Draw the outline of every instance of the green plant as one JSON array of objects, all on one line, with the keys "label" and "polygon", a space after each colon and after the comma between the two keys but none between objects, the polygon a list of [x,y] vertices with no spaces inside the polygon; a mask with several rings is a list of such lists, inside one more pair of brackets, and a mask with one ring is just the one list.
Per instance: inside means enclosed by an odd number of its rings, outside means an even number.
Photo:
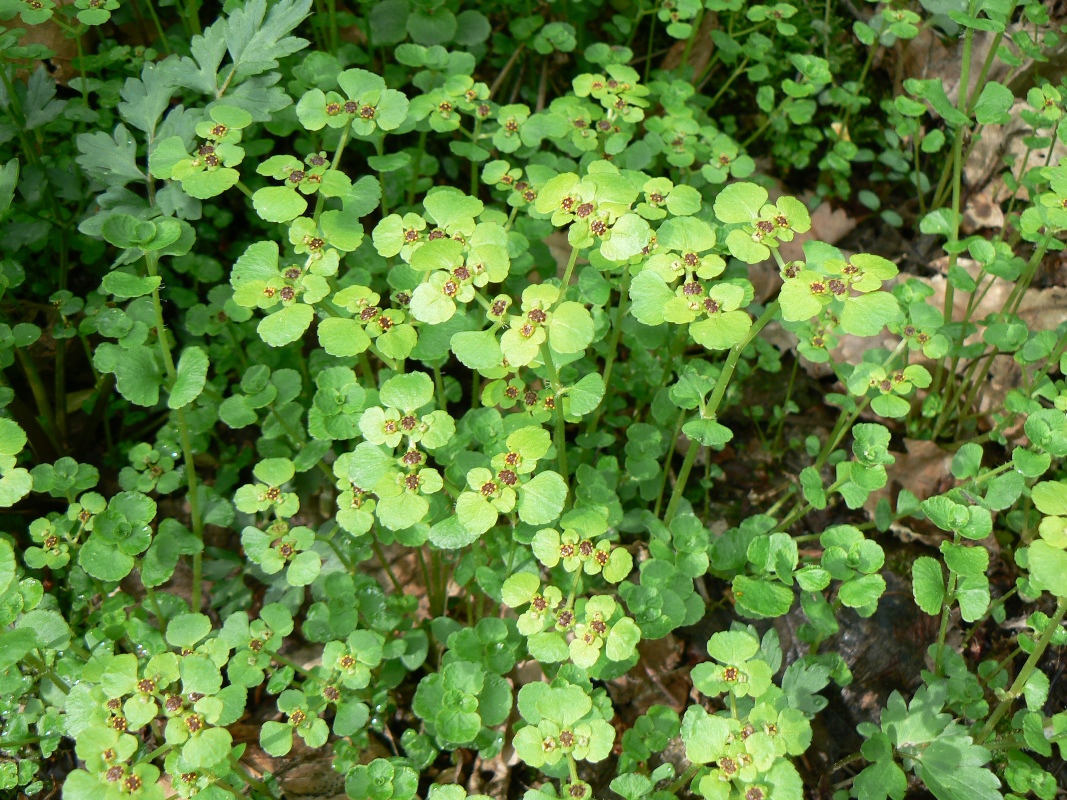
[{"label": "green plant", "polygon": [[[1028,69],[1060,40],[1044,6],[1033,2],[887,3],[847,20],[835,6],[726,0],[504,2],[244,0],[202,10],[199,2],[0,0],[0,63],[0,509],[0,793],[67,799],[285,797],[285,777],[246,758],[250,745],[277,759],[328,747],[350,798],[466,800],[463,766],[476,758],[512,763],[512,797],[745,800],[899,800],[920,784],[939,800],[1056,796],[1054,757],[1067,755],[1067,713],[1056,707],[1049,650],[1067,644],[1067,320],[1029,324],[1020,309],[1067,230],[1067,167],[1056,163],[1066,91]],[[831,695],[854,681],[842,634],[885,607],[892,571],[932,626],[925,667],[856,724],[856,753],[805,768]],[[926,235],[945,256],[943,299],[888,252],[866,253],[818,240],[811,211],[829,199],[877,212],[881,224]],[[1023,159],[1006,154],[1002,229],[964,234],[965,168],[975,143],[1016,118],[1029,127]],[[913,37],[959,40],[962,92],[914,76],[893,84],[879,66]],[[902,438],[944,450],[951,465],[928,496],[890,490]],[[682,639],[699,644],[681,701],[657,680],[654,652]],[[38,26],[77,51],[72,74],[57,81],[42,66],[50,47],[23,43],[24,26]],[[896,565],[893,529],[918,525],[939,544]],[[1022,376],[991,409],[982,400],[988,374],[1007,357]],[[673,704],[619,701],[620,688],[652,682]],[[729,476],[759,468],[772,493],[743,492]],[[993,287],[1006,286],[1000,311],[978,312]],[[253,743],[234,737],[240,721],[257,727]],[[822,384],[800,368],[812,363],[827,370]],[[1024,622],[992,635],[1009,614]]]}]

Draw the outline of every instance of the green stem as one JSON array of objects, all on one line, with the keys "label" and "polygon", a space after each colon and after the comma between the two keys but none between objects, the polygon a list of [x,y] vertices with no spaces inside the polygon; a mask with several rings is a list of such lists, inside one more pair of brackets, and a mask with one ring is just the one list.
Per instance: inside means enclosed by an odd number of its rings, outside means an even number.
[{"label": "green stem", "polygon": [[982,744],[994,730],[997,724],[1018,697],[1022,694],[1023,690],[1053,637],[1059,629],[1061,623],[1067,613],[1067,598],[1059,598],[1056,609],[1045,630],[1035,645],[1033,650],[1005,697],[1001,701],[974,739],[976,744]]},{"label": "green stem", "polygon": [[628,262],[624,267],[620,289],[620,297],[614,320],[613,328],[603,375],[605,387],[605,393],[600,403],[595,410],[586,428],[586,433],[594,432],[603,413],[607,410],[612,395],[612,386],[611,382],[613,367],[622,333],[622,324],[628,309],[631,275]]},{"label": "green stem", "polygon": [[556,413],[555,432],[555,441],[559,470],[566,484],[569,476],[566,447],[563,399],[560,393],[562,387],[559,380],[558,373],[553,360],[550,346],[547,341],[541,344],[541,354],[549,374],[553,389]]},{"label": "green stem", "polygon": [[43,674],[56,685],[56,686],[64,695],[69,694],[71,687],[62,677],[58,675],[53,667],[48,665],[41,659],[31,654],[27,654],[22,658],[29,666],[37,672]]},{"label": "green stem", "polygon": [[64,452],[60,445],[55,425],[55,417],[49,396],[33,359],[29,357],[23,348],[15,347],[14,351],[17,359],[28,382],[37,407],[40,423],[42,428],[57,451]]},{"label": "green stem", "polygon": [[[943,671],[944,653],[946,642],[948,626],[952,606],[955,601],[955,596],[957,580],[957,574],[950,569],[946,585],[938,634],[935,661],[935,674],[942,675]],[[961,536],[957,531],[954,535],[953,543],[958,546],[961,540]]]},{"label": "green stem", "polygon": [[[767,306],[762,315],[753,323],[744,339],[733,347],[718,377],[711,397],[701,413],[704,419],[714,419],[717,413],[742,352],[779,311],[779,302],[777,300]],[[684,494],[686,483],[700,448],[698,444],[691,440],[664,516],[664,523],[669,525],[676,514]]]},{"label": "green stem", "polygon": [[[177,420],[188,488],[188,499],[194,536],[203,543],[203,520],[201,512],[196,469],[191,436],[184,409],[180,408],[174,411]],[[172,354],[164,321],[161,298],[157,287],[152,292],[158,342],[170,386],[177,380],[177,373]],[[192,608],[194,613],[199,611],[202,597],[202,549],[193,555],[193,571],[191,592]],[[158,277],[158,254],[154,252],[146,252],[145,259],[149,277]]]},{"label": "green stem", "polygon": [[251,776],[238,759],[231,754],[229,760],[231,766],[236,774],[250,787],[270,797],[274,797],[273,793],[267,785],[262,781]]},{"label": "green stem", "polygon": [[306,677],[314,677],[312,671],[303,667],[290,659],[289,658],[278,653],[270,653],[271,658],[283,665],[291,668],[296,672]]},{"label": "green stem", "polygon": [[671,794],[675,794],[685,786],[697,773],[702,766],[698,764],[690,764],[688,768],[667,788],[667,792]]}]

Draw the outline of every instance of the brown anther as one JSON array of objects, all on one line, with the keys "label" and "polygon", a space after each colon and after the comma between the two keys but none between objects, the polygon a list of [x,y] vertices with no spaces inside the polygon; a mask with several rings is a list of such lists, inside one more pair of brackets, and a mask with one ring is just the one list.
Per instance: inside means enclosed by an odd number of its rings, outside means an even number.
[{"label": "brown anther", "polygon": [[212,136],[217,137],[221,137],[225,135],[228,130],[227,126],[221,124],[217,124],[212,127],[210,132]]},{"label": "brown anther", "polygon": [[359,317],[361,321],[368,322],[372,320],[380,313],[380,309],[374,306],[363,309],[360,313]]},{"label": "brown anther", "polygon": [[496,300],[491,304],[490,311],[491,315],[499,317],[504,314],[507,308],[507,303],[503,300]]},{"label": "brown anther", "polygon": [[331,686],[327,686],[323,688],[322,694],[325,699],[330,702],[335,702],[339,700],[341,695],[340,691],[335,687]]},{"label": "brown anther", "polygon": [[464,94],[465,99],[469,102],[474,102],[477,98],[477,94],[474,89],[468,89]]},{"label": "brown anther", "polygon": [[193,782],[197,780],[198,775],[194,772],[189,772],[187,773],[182,773],[180,776],[181,781],[188,784]]},{"label": "brown anther", "polygon": [[254,652],[260,652],[263,647],[263,641],[259,639],[251,639],[248,645],[249,649]]},{"label": "brown anther", "polygon": [[301,170],[294,170],[288,175],[287,180],[294,184],[298,184],[305,179],[305,173]]},{"label": "brown anther", "polygon": [[480,487],[480,492],[483,496],[488,497],[492,496],[499,489],[496,483],[492,481],[488,481]]},{"label": "brown anther", "polygon": [[775,224],[780,227],[788,227],[790,223],[788,219],[784,215],[778,214],[780,215],[775,216],[774,221]]},{"label": "brown anther", "polygon": [[295,296],[295,290],[290,286],[285,286],[279,292],[280,296],[283,301],[291,301]]},{"label": "brown anther", "polygon": [[422,461],[422,455],[416,450],[409,450],[402,456],[402,460],[405,465],[414,466],[420,464]]},{"label": "brown anther", "polygon": [[570,785],[568,789],[568,794],[576,800],[580,800],[586,797],[589,791],[589,785],[582,783],[576,783]]},{"label": "brown anther", "polygon": [[524,324],[519,331],[521,335],[528,338],[533,335],[535,329],[533,325],[529,324]]},{"label": "brown anther", "polygon": [[341,105],[335,102],[331,102],[326,105],[326,113],[331,116],[337,115],[341,110]]},{"label": "brown anther", "polygon": [[442,291],[447,297],[454,297],[458,292],[459,288],[455,281],[450,279],[443,284]]},{"label": "brown anther", "polygon": [[607,230],[607,225],[602,219],[594,219],[590,224],[590,230],[594,235],[602,236]]},{"label": "brown anther", "polygon": [[505,454],[504,463],[509,466],[514,466],[521,462],[521,455],[516,452],[512,451]]},{"label": "brown anther", "polygon": [[559,735],[559,741],[561,746],[566,747],[573,747],[576,742],[576,738],[571,730],[562,730]]},{"label": "brown anther", "polygon": [[460,281],[465,281],[469,279],[471,275],[469,267],[461,265],[453,270],[453,276]]},{"label": "brown anther", "polygon": [[557,624],[561,627],[568,628],[574,624],[574,614],[569,610],[564,610],[558,615]]},{"label": "brown anther", "polygon": [[359,113],[360,117],[365,120],[373,120],[376,114],[376,110],[373,106],[365,105],[360,108]]},{"label": "brown anther", "polygon": [[122,779],[125,773],[124,767],[116,765],[109,768],[105,774],[106,780],[110,782],[116,782]]},{"label": "brown anther", "polygon": [[532,190],[528,189],[522,193],[523,199],[527,202],[533,202],[537,197],[536,193]]},{"label": "brown anther", "polygon": [[125,717],[121,716],[117,716],[110,719],[109,723],[112,728],[120,732],[124,732],[127,727],[127,721]]},{"label": "brown anther", "polygon": [[454,108],[451,103],[447,101],[442,101],[438,106],[439,113],[443,116],[448,116]]},{"label": "brown anther", "polygon": [[609,559],[609,555],[608,551],[604,550],[597,550],[594,554],[594,559],[599,566],[604,567],[608,563]]},{"label": "brown anther", "polygon": [[325,246],[325,242],[322,238],[318,237],[312,237],[307,239],[305,243],[310,250],[320,250]]},{"label": "brown anther", "polygon": [[268,501],[275,502],[279,500],[281,496],[281,490],[277,487],[269,487],[266,492],[265,496]]},{"label": "brown anther", "polygon": [[44,548],[49,550],[53,549],[57,546],[59,542],[59,538],[55,535],[49,535],[44,539],[43,544]]},{"label": "brown anther", "polygon": [[765,220],[758,220],[755,225],[756,229],[762,233],[767,234],[774,232],[774,225],[772,222]]},{"label": "brown anther", "polygon": [[657,205],[664,202],[665,198],[661,193],[657,192],[653,192],[648,195],[648,201],[650,204]]},{"label": "brown anther", "polygon": [[576,552],[576,549],[574,545],[570,543],[565,543],[560,545],[560,554],[561,558],[569,558],[574,556]]},{"label": "brown anther", "polygon": [[843,281],[836,279],[832,279],[828,281],[828,288],[833,294],[839,296],[845,294],[847,287]]},{"label": "brown anther", "polygon": [[555,397],[550,395],[544,399],[544,404],[545,408],[549,410],[553,410],[556,408]]},{"label": "brown anther", "polygon": [[570,196],[566,196],[560,200],[560,205],[562,210],[569,213],[573,208],[576,199]]},{"label": "brown anther", "polygon": [[737,771],[737,762],[733,759],[727,756],[719,760],[719,767],[724,774],[731,775]]},{"label": "brown anther", "polygon": [[907,325],[903,330],[904,335],[909,338],[916,335],[916,328],[911,325]]},{"label": "brown anther", "polygon": [[513,119],[509,119],[505,123],[503,127],[506,132],[510,133],[514,133],[518,131],[519,127],[518,123]]},{"label": "brown anther", "polygon": [[626,108],[626,101],[620,97],[614,103],[614,108],[618,110],[622,110]]},{"label": "brown anther", "polygon": [[720,309],[719,304],[714,299],[710,298],[706,298],[703,303],[704,308],[707,313],[711,314],[718,313]]},{"label": "brown anther", "polygon": [[594,210],[594,204],[586,202],[579,205],[576,210],[576,215],[580,218],[584,218],[590,215]]},{"label": "brown anther", "polygon": [[414,430],[418,423],[418,421],[416,417],[412,415],[406,415],[400,419],[400,426],[405,431],[409,431]]},{"label": "brown anther", "polygon": [[78,515],[78,520],[82,523],[88,522],[92,515],[88,510],[83,509]]},{"label": "brown anther", "polygon": [[180,696],[174,695],[168,695],[164,702],[164,708],[170,712],[175,712],[179,710],[183,707],[183,702]]},{"label": "brown anther", "polygon": [[885,379],[879,383],[879,389],[883,392],[890,392],[892,389],[892,384],[889,379]]},{"label": "brown anther", "polygon": [[510,174],[505,174],[500,178],[500,182],[506,185],[510,185],[514,183],[514,179]]},{"label": "brown anther", "polygon": [[483,103],[478,106],[476,110],[477,115],[481,117],[487,117],[491,113],[491,109],[488,105]]},{"label": "brown anther", "polygon": [[730,682],[734,682],[738,680],[739,672],[737,668],[733,666],[727,666],[723,672],[723,680]]},{"label": "brown anther", "polygon": [[419,475],[413,474],[405,477],[404,481],[406,489],[413,491],[418,490],[420,483]]},{"label": "brown anther", "polygon": [[594,80],[591,84],[591,89],[595,91],[600,91],[606,86],[602,80]]},{"label": "brown anther", "polygon": [[742,740],[745,740],[755,732],[754,728],[751,724],[747,724],[742,730],[740,734]]},{"label": "brown anther", "polygon": [[287,543],[283,543],[278,547],[278,551],[281,556],[285,558],[289,558],[294,554],[295,550],[292,545]]},{"label": "brown anther", "polygon": [[555,739],[551,737],[546,737],[542,743],[542,747],[545,752],[549,752],[554,751],[557,745]]},{"label": "brown anther", "polygon": [[683,295],[691,297],[692,296],[703,294],[703,287],[699,282],[691,281],[683,284],[682,289]]},{"label": "brown anther", "polygon": [[199,147],[197,152],[199,156],[205,156],[210,155],[215,153],[215,148],[213,144],[205,143]]},{"label": "brown anther", "polygon": [[412,228],[404,231],[404,240],[409,243],[414,242],[418,239],[419,233],[417,229]]},{"label": "brown anther", "polygon": [[582,540],[578,546],[578,551],[581,556],[588,558],[593,554],[595,548],[591,541],[587,540]]},{"label": "brown anther", "polygon": [[773,723],[765,723],[765,732],[769,735],[773,736],[778,734],[777,726]]},{"label": "brown anther", "polygon": [[827,288],[826,284],[825,284],[820,281],[813,281],[810,285],[810,291],[814,294],[822,294],[826,292]]},{"label": "brown anther", "polygon": [[508,469],[504,469],[499,472],[497,476],[501,483],[507,486],[512,486],[516,484],[518,479],[516,473]]},{"label": "brown anther", "polygon": [[685,265],[690,268],[696,267],[699,263],[699,257],[694,253],[690,252],[685,254],[682,260]]},{"label": "brown anther", "polygon": [[921,344],[926,344],[930,339],[929,335],[921,331],[916,337],[917,341]]},{"label": "brown anther", "polygon": [[295,726],[299,726],[306,720],[306,716],[305,712],[298,708],[289,714],[291,724]]},{"label": "brown anther", "polygon": [[322,166],[326,164],[326,160],[324,156],[317,154],[308,157],[308,163],[313,166]]},{"label": "brown anther", "polygon": [[528,312],[527,317],[532,322],[539,324],[543,323],[547,320],[547,316],[546,312],[538,308],[534,308]]},{"label": "brown anther", "polygon": [[604,635],[607,631],[607,627],[606,623],[599,619],[595,619],[590,623],[590,627],[593,632],[599,635]]},{"label": "brown anther", "polygon": [[596,636],[592,633],[587,632],[581,639],[588,645],[593,645],[596,640]]},{"label": "brown anther", "polygon": [[524,402],[527,406],[531,406],[537,403],[537,393],[532,390],[527,390],[524,395]]},{"label": "brown anther", "polygon": [[608,120],[600,120],[597,124],[597,128],[601,131],[607,132],[607,131],[611,130],[612,126]]},{"label": "brown anther", "polygon": [[147,678],[145,678],[138,681],[137,686],[138,691],[144,694],[152,694],[156,689],[156,684],[154,680]]},{"label": "brown anther", "polygon": [[102,759],[106,762],[113,761],[116,757],[116,752],[111,748],[106,748],[101,754]]},{"label": "brown anther", "polygon": [[762,789],[758,787],[750,787],[745,794],[745,800],[764,800],[765,795]]},{"label": "brown anther", "polygon": [[118,710],[121,706],[121,700],[118,698],[112,698],[107,701],[107,708],[113,711]]},{"label": "brown anther", "polygon": [[205,164],[209,167],[217,167],[220,162],[217,156],[212,154],[205,157],[204,160]]},{"label": "brown anther", "polygon": [[533,597],[531,601],[531,607],[538,612],[542,612],[546,610],[548,606],[547,600],[542,595],[538,594]]},{"label": "brown anther", "polygon": [[394,323],[392,319],[383,315],[378,317],[377,322],[378,325],[383,332],[388,331],[392,327]]},{"label": "brown anther", "polygon": [[339,659],[338,663],[342,669],[349,670],[356,666],[356,660],[351,654],[346,654]]},{"label": "brown anther", "polygon": [[731,160],[729,156],[725,154],[721,154],[718,159],[720,166],[724,167],[730,164]]},{"label": "brown anther", "polygon": [[191,714],[185,719],[186,726],[191,733],[195,733],[199,731],[203,728],[203,721],[199,714]]},{"label": "brown anther", "polygon": [[395,421],[391,420],[387,420],[384,425],[384,429],[387,434],[392,434],[397,432],[397,425]]},{"label": "brown anther", "polygon": [[517,388],[513,386],[508,386],[504,391],[506,396],[511,399],[517,399],[519,393]]},{"label": "brown anther", "polygon": [[135,774],[131,774],[124,781],[123,785],[126,790],[131,793],[138,791],[142,787],[143,783],[142,779]]},{"label": "brown anther", "polygon": [[347,114],[356,114],[359,109],[358,104],[354,101],[350,101],[344,102],[343,109]]},{"label": "brown anther", "polygon": [[293,266],[286,269],[284,273],[284,278],[291,280],[295,280],[299,278],[301,274],[301,268]]},{"label": "brown anther", "polygon": [[268,286],[263,289],[263,295],[269,298],[273,297],[277,294],[277,290],[273,287]]}]

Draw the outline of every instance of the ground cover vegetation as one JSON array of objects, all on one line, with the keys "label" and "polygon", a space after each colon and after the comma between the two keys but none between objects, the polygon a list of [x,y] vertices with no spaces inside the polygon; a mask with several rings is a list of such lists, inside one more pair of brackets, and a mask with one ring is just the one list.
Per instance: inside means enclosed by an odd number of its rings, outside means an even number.
[{"label": "ground cover vegetation", "polygon": [[[976,800],[1063,796],[1067,729],[1062,648],[1067,642],[1067,297],[1061,258],[1067,221],[1062,40],[1058,4],[1012,0],[774,3],[703,1],[226,0],[0,0],[0,508],[0,787],[7,797],[125,800],[330,797],[379,800],[505,798]],[[907,649],[907,671],[874,668],[856,654],[858,639],[876,656]],[[830,233],[836,214],[854,231]]]}]

